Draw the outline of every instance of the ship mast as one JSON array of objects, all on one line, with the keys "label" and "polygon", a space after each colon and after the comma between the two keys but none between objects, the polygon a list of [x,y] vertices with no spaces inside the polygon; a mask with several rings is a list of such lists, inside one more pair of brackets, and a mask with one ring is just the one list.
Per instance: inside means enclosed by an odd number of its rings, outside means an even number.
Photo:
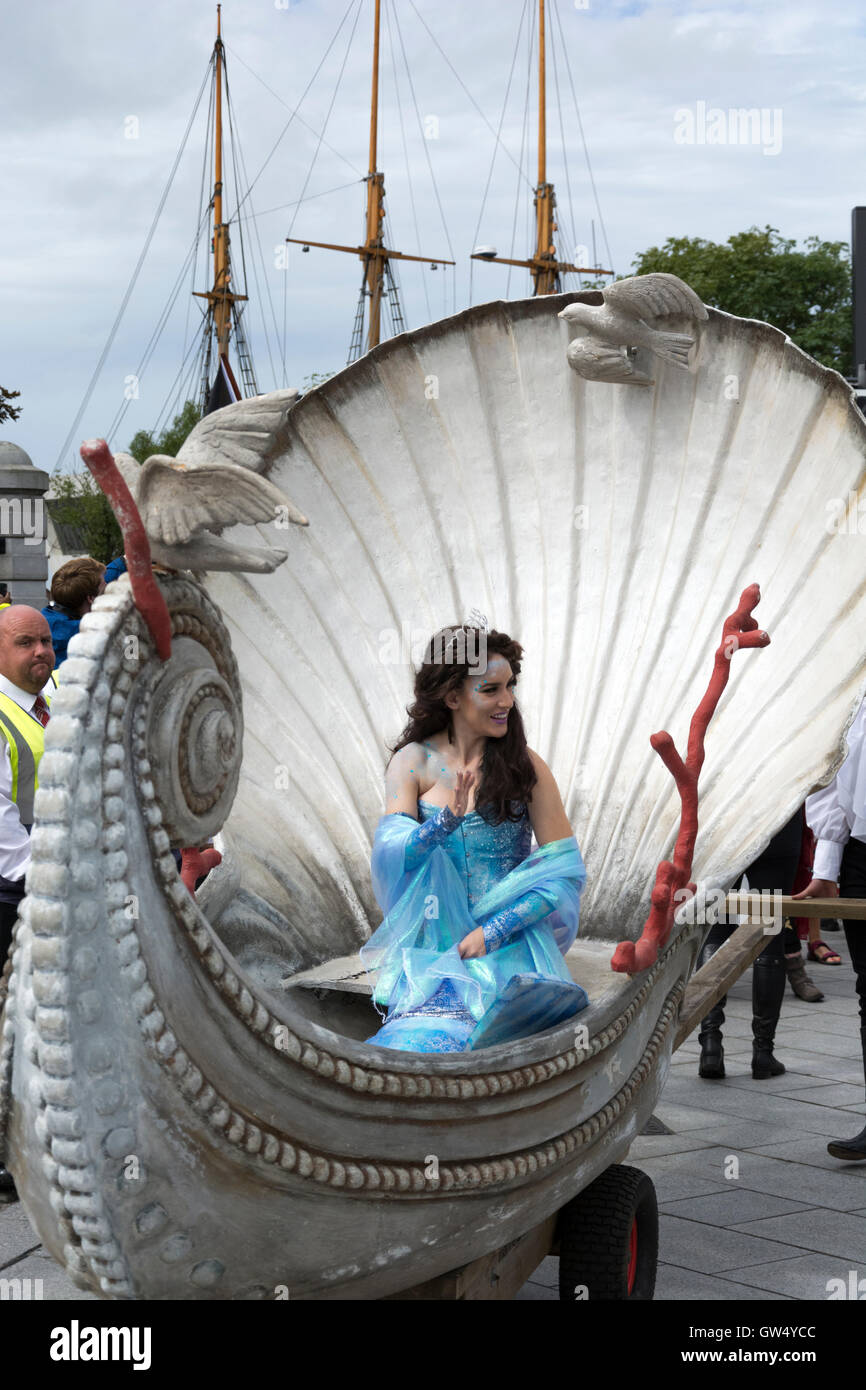
[{"label": "ship mast", "polygon": [[[231,288],[231,266],[228,222],[224,221],[223,204],[223,151],[222,86],[225,63],[225,51],[221,35],[221,4],[217,4],[217,34],[213,52],[215,90],[214,101],[215,122],[214,131],[214,187],[212,199],[213,213],[213,284],[210,291],[192,293],[208,300],[208,311],[204,332],[210,341],[212,334],[217,346],[218,362],[224,369],[236,396],[240,395],[229,361],[229,342],[233,324],[236,329],[245,383],[252,370],[239,327],[235,303],[248,300],[246,295],[234,293]],[[205,372],[209,376],[210,353],[208,351]]]},{"label": "ship mast", "polygon": [[538,177],[534,199],[536,215],[536,243],[534,255],[528,259],[516,259],[501,257],[491,251],[478,251],[472,254],[472,259],[529,268],[532,275],[535,295],[547,295],[561,292],[560,276],[565,273],[610,274],[614,272],[593,268],[581,267],[557,259],[554,235],[558,228],[555,218],[556,198],[553,184],[547,181],[546,164],[546,57],[545,0],[539,0],[538,147]]},{"label": "ship mast", "polygon": [[[306,250],[311,246],[359,255],[364,267],[358,307],[348,361],[352,361],[380,343],[382,300],[388,297],[395,326],[400,332],[404,326],[397,285],[390,268],[391,260],[409,260],[434,265],[454,265],[453,261],[440,257],[434,258],[404,253],[387,248],[384,241],[385,197],[384,172],[377,170],[377,141],[380,29],[380,0],[375,0],[369,167],[367,178],[366,239],[362,246],[349,246],[289,237],[285,241],[303,245]],[[365,301],[369,302],[366,335],[364,331]]]}]

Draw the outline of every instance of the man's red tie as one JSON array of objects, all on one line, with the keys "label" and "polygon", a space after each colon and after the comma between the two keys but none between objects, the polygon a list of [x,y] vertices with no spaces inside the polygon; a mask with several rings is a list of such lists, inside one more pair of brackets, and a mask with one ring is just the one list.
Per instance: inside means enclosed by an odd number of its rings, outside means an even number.
[{"label": "man's red tie", "polygon": [[40,694],[36,698],[32,712],[37,719],[39,720],[43,727],[47,725],[50,717],[50,711],[46,702]]}]

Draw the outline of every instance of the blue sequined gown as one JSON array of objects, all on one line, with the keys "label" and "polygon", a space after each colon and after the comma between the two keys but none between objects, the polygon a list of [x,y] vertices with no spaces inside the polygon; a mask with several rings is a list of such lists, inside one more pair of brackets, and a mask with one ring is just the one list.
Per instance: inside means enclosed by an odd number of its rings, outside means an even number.
[{"label": "blue sequined gown", "polygon": [[[401,880],[402,896],[387,898],[382,890],[382,868],[374,878],[383,907],[394,909],[361,953],[367,965],[380,963],[371,958],[371,948],[391,930],[389,959],[393,986],[386,989],[389,1011],[383,1027],[367,1041],[407,1051],[454,1052],[502,1040],[502,1035],[526,1035],[549,1025],[587,1005],[586,993],[573,982],[562,957],[576,930],[578,897],[586,875],[573,837],[530,853],[532,829],[525,805],[520,820],[491,824],[477,811],[470,812],[433,854],[429,866]],[[542,924],[517,934],[507,945],[479,959],[461,961],[455,945],[477,925],[474,913],[522,865],[526,865],[524,882],[515,881],[515,897],[528,882],[548,888],[563,858],[572,876],[581,875],[576,893],[572,881],[566,885],[574,900],[559,902],[565,914],[573,906],[573,929],[567,932],[567,943],[555,939],[553,926]],[[380,832],[410,831],[416,824],[411,817],[384,816]],[[442,808],[419,798],[419,820],[435,817]],[[437,917],[419,908],[433,897],[442,911]],[[393,962],[400,956],[402,974]]]}]

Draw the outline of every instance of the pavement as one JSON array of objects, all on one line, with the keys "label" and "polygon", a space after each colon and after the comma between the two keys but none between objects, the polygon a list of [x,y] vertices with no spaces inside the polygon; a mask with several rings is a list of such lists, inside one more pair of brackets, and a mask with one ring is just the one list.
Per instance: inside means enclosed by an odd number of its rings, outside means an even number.
[{"label": "pavement", "polygon": [[[841,1287],[830,1280],[842,1280],[850,1295],[854,1270],[861,1300],[866,1298],[866,1163],[843,1163],[825,1151],[829,1138],[851,1138],[863,1128],[866,1105],[854,977],[843,932],[824,938],[844,958],[841,967],[808,963],[807,973],[826,996],[822,1003],[806,1003],[796,998],[787,984],[774,1050],[787,1069],[784,1075],[761,1082],[751,1078],[751,969],[742,976],[728,996],[724,1034],[726,1078],[702,1081],[696,1073],[700,1049],[695,1031],[675,1055],[655,1115],[671,1133],[640,1136],[625,1161],[652,1176],[660,1209],[659,1263],[655,1295],[656,1301],[825,1301]],[[558,1299],[558,1259],[547,1258],[517,1296],[518,1300]]]},{"label": "pavement", "polygon": [[[751,1077],[751,970],[742,977],[728,997],[725,1028],[726,1079],[706,1082],[697,1077],[698,1042],[694,1033],[676,1054],[655,1114],[669,1133],[644,1135],[635,1142],[626,1161],[652,1176],[660,1205],[660,1249],[655,1300],[749,1301],[827,1300],[838,1279],[850,1290],[852,1270],[866,1299],[866,1164],[844,1164],[826,1154],[827,1140],[854,1136],[863,1126],[866,1110],[854,977],[842,932],[826,939],[844,957],[842,966],[809,965],[809,973],[827,997],[820,1005],[799,1001],[787,986],[775,1049],[788,1070],[780,1077],[756,1083]],[[41,1246],[20,1203],[0,1207],[0,1279],[42,1279],[43,1299],[87,1301],[96,1297],[77,1288]],[[558,1260],[548,1257],[516,1296],[518,1300],[558,1300]]]}]

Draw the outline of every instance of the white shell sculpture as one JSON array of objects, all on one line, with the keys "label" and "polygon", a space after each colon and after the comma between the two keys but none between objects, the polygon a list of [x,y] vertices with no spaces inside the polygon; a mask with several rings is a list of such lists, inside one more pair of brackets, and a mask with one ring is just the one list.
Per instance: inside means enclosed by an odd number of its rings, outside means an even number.
[{"label": "white shell sculpture", "polygon": [[[682,753],[726,618],[749,583],[763,589],[755,617],[772,645],[738,653],[706,740],[693,878],[727,887],[836,765],[864,682],[866,563],[855,510],[864,482],[864,424],[847,386],[767,326],[712,311],[669,322],[698,338],[687,370],[656,355],[651,389],[586,380],[568,368],[565,296],[483,306],[385,344],[286,410],[282,394],[214,414],[190,442],[189,469],[225,463],[253,469],[300,508],[309,526],[231,527],[223,541],[236,560],[253,540],[280,541],[289,558],[273,572],[159,576],[171,623],[171,656],[160,661],[124,575],[99,598],[70,644],[39,770],[28,892],[21,909],[0,1039],[0,1151],[43,1243],[82,1285],[114,1298],[320,1299],[389,1297],[501,1247],[546,1221],[627,1153],[664,1084],[686,986],[706,925],[678,920],[656,963],[632,977],[609,968],[616,942],[640,934],[658,861],[673,850],[680,799],[648,736],[666,728]],[[412,693],[413,662],[434,630],[476,614],[526,648],[517,695],[531,744],[551,766],[589,869],[579,935],[566,960],[591,1000],[578,1021],[465,1055],[399,1054],[363,1042],[377,1027],[356,950],[380,918],[370,886],[370,846],[383,806],[383,770]],[[171,846],[200,844],[222,829],[227,854],[193,899],[178,878]],[[634,368],[645,375],[653,347],[637,346]]]},{"label": "white shell sculpture", "polygon": [[694,873],[700,880],[729,884],[840,759],[840,739],[864,687],[866,541],[839,519],[839,501],[863,485],[865,424],[843,379],[814,363],[773,328],[712,311],[701,329],[697,360],[688,373],[657,359],[655,389],[639,393],[579,379],[564,366],[563,297],[484,306],[388,343],[299,402],[290,415],[287,444],[268,474],[311,520],[308,530],[292,529],[288,562],[269,578],[211,576],[208,587],[229,626],[243,681],[247,728],[242,775],[227,834],[250,886],[289,921],[299,963],[353,948],[379,916],[369,894],[369,848],[382,805],[382,770],[411,696],[411,659],[433,631],[478,609],[526,647],[517,694],[530,742],[553,768],[589,870],[581,932],[635,938],[645,917],[656,862],[672,850],[680,804],[671,778],[649,746],[649,734],[666,727],[684,752],[689,719],[707,684],[723,620],[750,581],[762,586],[756,617],[772,646],[739,654],[706,741]]}]

